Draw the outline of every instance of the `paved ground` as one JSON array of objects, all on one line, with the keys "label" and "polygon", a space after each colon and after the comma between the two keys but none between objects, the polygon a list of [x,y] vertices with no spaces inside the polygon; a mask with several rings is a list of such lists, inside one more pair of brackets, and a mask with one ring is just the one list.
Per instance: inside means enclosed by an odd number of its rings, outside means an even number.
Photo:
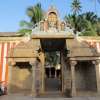
[{"label": "paved ground", "polygon": [[100,97],[80,97],[66,98],[35,98],[31,96],[17,95],[11,95],[7,96],[0,96],[0,100],[100,100]]}]

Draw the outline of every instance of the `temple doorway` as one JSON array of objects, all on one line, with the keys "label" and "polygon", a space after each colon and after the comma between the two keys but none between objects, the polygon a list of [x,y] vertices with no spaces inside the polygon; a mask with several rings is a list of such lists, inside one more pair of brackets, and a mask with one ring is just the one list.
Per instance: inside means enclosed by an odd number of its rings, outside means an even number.
[{"label": "temple doorway", "polygon": [[55,92],[59,91],[60,92],[61,91],[62,83],[62,75],[61,73],[62,69],[61,71],[60,57],[60,52],[46,52],[45,55],[46,55],[45,62],[45,91],[48,92]]},{"label": "temple doorway", "polygon": [[44,85],[44,90],[45,94],[53,94],[53,96],[56,92],[56,95],[60,95],[62,92],[63,88],[62,84],[63,86],[63,75],[62,77],[63,69],[62,71],[63,67],[62,69],[61,57],[61,55],[62,57],[61,52],[64,52],[65,48],[65,46],[66,42],[64,38],[60,39],[62,38],[53,38],[55,39],[48,38],[44,38],[46,39],[41,39],[41,44],[42,50],[44,54],[44,58],[45,58],[43,70],[45,71],[43,71],[44,73],[43,75],[44,79],[44,83],[43,81]]}]

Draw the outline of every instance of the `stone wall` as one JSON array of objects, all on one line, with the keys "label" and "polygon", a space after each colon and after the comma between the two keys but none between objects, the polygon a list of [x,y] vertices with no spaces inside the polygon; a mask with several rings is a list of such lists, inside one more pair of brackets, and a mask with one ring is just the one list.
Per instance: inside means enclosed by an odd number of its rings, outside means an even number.
[{"label": "stone wall", "polygon": [[15,66],[13,67],[12,68],[12,72],[11,85],[11,93],[20,93],[18,92],[22,93],[20,92],[24,93],[28,92],[29,94],[31,92],[32,84],[32,76],[31,69],[30,71],[28,67],[30,66],[25,67],[23,66],[18,67],[20,66]]}]

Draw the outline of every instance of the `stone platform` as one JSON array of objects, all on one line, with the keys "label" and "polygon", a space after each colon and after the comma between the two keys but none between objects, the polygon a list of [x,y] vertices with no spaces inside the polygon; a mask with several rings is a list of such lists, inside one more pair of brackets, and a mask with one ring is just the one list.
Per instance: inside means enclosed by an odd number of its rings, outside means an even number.
[{"label": "stone platform", "polygon": [[80,97],[66,98],[62,98],[58,97],[54,98],[55,97],[51,98],[50,97],[48,98],[35,98],[31,96],[17,95],[18,94],[14,95],[16,94],[12,95],[2,96],[0,96],[0,100],[100,100],[100,97]]}]

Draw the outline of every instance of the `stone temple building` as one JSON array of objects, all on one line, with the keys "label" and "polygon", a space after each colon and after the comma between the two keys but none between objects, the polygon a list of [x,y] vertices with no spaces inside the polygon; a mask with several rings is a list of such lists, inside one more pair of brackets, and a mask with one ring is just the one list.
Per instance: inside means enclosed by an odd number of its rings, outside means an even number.
[{"label": "stone temple building", "polygon": [[[7,33],[9,32],[4,33],[0,32],[0,80],[2,84],[7,86],[7,88],[8,94],[12,93],[16,93],[27,94],[35,96],[56,95],[60,95],[73,96],[93,96],[100,95],[100,37],[97,37],[75,36],[73,32],[73,29],[71,29],[69,24],[65,23],[64,21],[60,21],[57,10],[53,7],[51,7],[48,11],[45,17],[46,18],[34,26],[31,37],[27,37],[18,35],[15,34],[17,33]],[[60,62],[59,66],[60,66],[59,70],[60,70],[59,77],[58,77],[54,74],[52,74],[54,71],[49,69],[47,73],[47,69],[45,65],[45,53],[48,52],[54,52],[58,51],[60,56]],[[48,72],[51,72],[51,77],[49,76]]]}]

